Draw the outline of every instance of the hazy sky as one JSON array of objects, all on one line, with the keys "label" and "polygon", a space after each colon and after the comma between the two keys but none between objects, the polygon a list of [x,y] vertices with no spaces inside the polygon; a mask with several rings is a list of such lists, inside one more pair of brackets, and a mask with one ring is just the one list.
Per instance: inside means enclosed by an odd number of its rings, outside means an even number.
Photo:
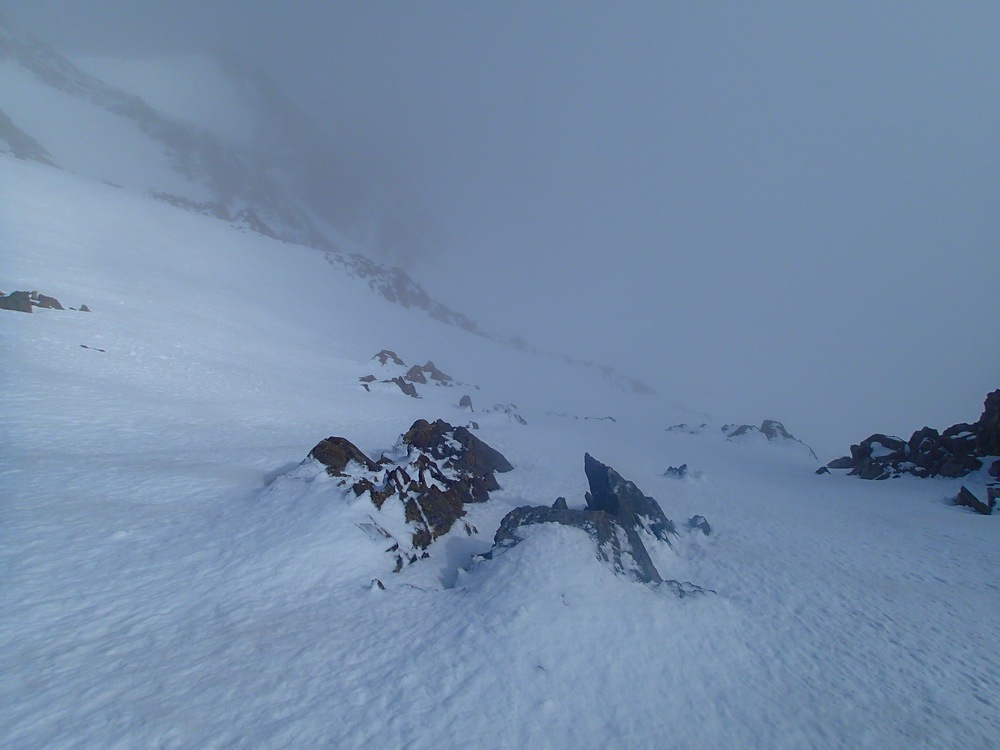
[{"label": "hazy sky", "polygon": [[452,253],[413,274],[440,296],[495,330],[520,334],[541,346],[608,361],[657,385],[669,372],[791,423],[807,402],[811,430],[827,419],[850,419],[864,429],[904,430],[976,416],[986,389],[1000,386],[998,287],[1000,269],[1000,3],[451,3],[177,2],[5,0],[0,6],[15,25],[71,53],[145,55],[227,46],[266,71],[316,122],[390,162],[432,207],[451,238]]}]

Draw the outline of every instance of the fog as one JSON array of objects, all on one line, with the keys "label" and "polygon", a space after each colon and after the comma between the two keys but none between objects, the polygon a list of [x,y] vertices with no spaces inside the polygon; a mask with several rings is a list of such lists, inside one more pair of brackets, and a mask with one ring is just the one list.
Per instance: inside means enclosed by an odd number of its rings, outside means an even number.
[{"label": "fog", "polygon": [[434,294],[496,332],[521,335],[536,347],[615,365],[669,396],[672,389],[695,388],[733,420],[779,419],[818,448],[833,450],[874,431],[899,432],[977,418],[985,392],[1000,385],[997,284],[1000,273],[1000,4],[796,3],[712,4],[443,3],[95,2],[7,0],[2,9],[12,24],[73,55],[153,56],[227,49],[264,72],[315,127],[385,179],[413,195],[433,220],[434,246],[407,260],[410,273]]}]

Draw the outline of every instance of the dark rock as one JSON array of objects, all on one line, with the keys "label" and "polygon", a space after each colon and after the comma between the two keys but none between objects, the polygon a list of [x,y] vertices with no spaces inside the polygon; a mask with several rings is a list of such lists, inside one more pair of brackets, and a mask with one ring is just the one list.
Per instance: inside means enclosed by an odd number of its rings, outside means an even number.
[{"label": "dark rock", "polygon": [[469,427],[474,430],[478,430],[480,429],[480,425],[475,421],[471,421]]},{"label": "dark rock", "polygon": [[676,535],[675,525],[667,518],[658,504],[653,498],[643,495],[634,483],[625,479],[612,468],[585,454],[585,471],[590,487],[587,499],[588,508],[592,510],[603,510],[618,519],[626,529],[645,528],[657,538],[668,543],[670,535]]},{"label": "dark rock", "polygon": [[91,312],[91,310],[86,304],[82,304],[84,305],[81,305],[80,310],[82,312],[87,312],[87,313]]},{"label": "dark rock", "polygon": [[691,530],[700,529],[706,536],[710,536],[712,529],[706,518],[700,515],[695,515],[690,518],[687,523],[687,528]]},{"label": "dark rock", "polygon": [[821,466],[814,472],[818,475],[831,474],[830,469],[826,466]]},{"label": "dark rock", "polygon": [[829,462],[825,468],[836,469],[847,469],[854,468],[855,464],[855,460],[851,457],[845,456]]},{"label": "dark rock", "polygon": [[375,375],[368,374],[370,375],[363,376],[359,378],[359,381],[363,383],[369,383],[373,382],[377,379]]},{"label": "dark rock", "polygon": [[565,497],[558,497],[551,506],[553,510],[568,510],[568,506]]},{"label": "dark rock", "polygon": [[556,508],[524,506],[517,508],[506,515],[502,521],[494,539],[494,547],[489,556],[493,556],[500,550],[515,546],[523,539],[515,532],[524,526],[548,523],[556,523],[584,530],[595,542],[599,559],[611,565],[617,573],[630,575],[642,583],[661,583],[662,579],[634,530],[629,534],[611,515],[604,511],[560,509]]},{"label": "dark rock", "polygon": [[963,485],[953,502],[957,505],[968,507],[980,514],[986,515],[990,515],[992,510],[995,505],[995,497],[988,496],[988,502],[984,503],[978,499],[975,495]]},{"label": "dark rock", "polygon": [[57,299],[43,294],[38,294],[36,305],[41,308],[61,310],[65,309]]},{"label": "dark rock", "polygon": [[24,291],[16,291],[8,295],[4,295],[0,294],[0,309],[29,313],[32,313],[33,309],[32,303],[28,292]]},{"label": "dark rock", "polygon": [[727,424],[722,426],[721,430],[728,438],[737,437],[750,433],[759,432],[759,428],[755,426],[746,424],[741,425]]},{"label": "dark rock", "polygon": [[949,478],[959,478],[965,476],[971,472],[979,470],[983,465],[981,461],[973,456],[961,455],[950,456],[942,462],[937,472],[941,476]]},{"label": "dark rock", "polygon": [[677,467],[669,466],[663,475],[678,478],[684,478],[688,473],[688,467],[686,463]]},{"label": "dark rock", "polygon": [[432,361],[429,360],[422,368],[425,373],[432,379],[440,383],[447,383],[453,381],[452,377],[444,373],[437,368]]},{"label": "dark rock", "polygon": [[396,384],[404,394],[413,398],[420,398],[414,385],[397,376],[386,382],[391,382]]},{"label": "dark rock", "polygon": [[989,455],[993,456],[1000,455],[1000,388],[988,394],[984,402],[984,410],[976,424],[978,432],[977,445],[979,455],[985,456]]},{"label": "dark rock", "polygon": [[390,361],[399,366],[405,366],[405,364],[392,350],[383,349],[371,359],[379,359],[380,364],[384,365]]},{"label": "dark rock", "polygon": [[1000,478],[1000,460],[995,460],[991,465],[988,471],[989,475],[996,478]]},{"label": "dark rock", "polygon": [[459,408],[469,408],[470,412],[474,412],[474,410],[471,398],[469,395],[463,395],[459,402]]},{"label": "dark rock", "polygon": [[402,438],[402,442],[427,453],[437,459],[447,460],[449,465],[481,476],[493,471],[501,473],[509,472],[514,468],[503,455],[472,434],[465,427],[453,427],[442,419],[429,424],[426,420],[417,420]]},{"label": "dark rock", "polygon": [[614,423],[618,420],[611,416],[599,417],[593,417],[587,416],[589,417],[585,417],[585,421],[609,421]]},{"label": "dark rock", "polygon": [[309,457],[314,458],[319,461],[327,467],[327,473],[332,476],[348,476],[343,472],[352,461],[357,463],[368,471],[378,471],[378,465],[373,462],[355,446],[344,438],[331,436],[317,444],[309,453]]},{"label": "dark rock", "polygon": [[781,422],[775,420],[765,419],[762,423],[759,429],[769,440],[781,439],[794,440],[793,436],[789,434]]},{"label": "dark rock", "polygon": [[407,380],[417,383],[426,384],[427,380],[423,372],[423,369],[418,365],[413,365],[403,377]]}]

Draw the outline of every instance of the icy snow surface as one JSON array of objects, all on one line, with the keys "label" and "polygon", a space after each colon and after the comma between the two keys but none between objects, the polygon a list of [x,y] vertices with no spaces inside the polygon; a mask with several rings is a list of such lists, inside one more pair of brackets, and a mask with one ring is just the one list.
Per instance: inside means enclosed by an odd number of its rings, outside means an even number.
[{"label": "icy snow surface", "polygon": [[[998,520],[945,505],[960,481],[904,478],[880,483],[813,474],[816,463],[800,451],[758,441],[731,443],[714,427],[694,436],[664,429],[713,405],[684,402],[667,383],[661,399],[616,393],[587,371],[506,349],[387,303],[330,267],[320,253],[232,230],[228,225],[49,168],[0,155],[0,290],[37,289],[94,312],[0,312],[3,359],[0,404],[0,747],[288,747],[481,748],[991,747],[1000,739],[1000,617]],[[340,434],[377,459],[416,418],[477,419],[481,436],[515,464],[491,500],[468,515],[480,534],[431,547],[432,556],[393,576],[390,557],[354,524],[361,510],[328,480],[295,468],[318,440]],[[525,541],[490,561],[472,564],[472,555],[488,550],[499,518],[518,504],[583,503],[585,450],[611,465],[658,501],[680,528],[695,513],[708,517],[713,534],[685,533],[653,560],[664,577],[698,583],[718,594],[685,599],[619,578],[597,560],[586,534],[563,526],[527,529]],[[528,424],[456,407],[463,389],[422,387],[420,401],[390,390],[366,393],[357,382],[384,346],[411,364],[431,360],[461,381],[480,385],[474,404],[515,403]],[[662,476],[665,468],[684,463],[700,476],[680,481]],[[609,413],[617,422],[582,419]]]}]

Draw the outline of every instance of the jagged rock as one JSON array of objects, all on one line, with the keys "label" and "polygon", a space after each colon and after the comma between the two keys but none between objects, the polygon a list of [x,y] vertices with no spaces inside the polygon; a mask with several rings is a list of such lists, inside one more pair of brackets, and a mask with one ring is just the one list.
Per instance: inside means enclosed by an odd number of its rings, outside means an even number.
[{"label": "jagged rock", "polygon": [[7,296],[0,293],[0,309],[22,312],[27,313],[32,313],[33,308],[29,293],[25,291],[16,291]]},{"label": "jagged rock", "polygon": [[474,412],[474,410],[471,398],[469,395],[463,395],[460,400],[458,404],[460,408],[469,408],[470,412]]},{"label": "jagged rock", "polygon": [[983,503],[970,491],[963,485],[954,500],[955,505],[965,506],[970,508],[978,513],[985,515],[990,515],[995,504],[995,499],[988,495],[988,499],[987,503]]},{"label": "jagged rock", "polygon": [[687,523],[687,529],[692,530],[699,529],[708,537],[711,533],[712,529],[707,519],[700,515],[695,515],[690,518]]},{"label": "jagged rock", "polygon": [[375,375],[368,374],[370,375],[363,376],[359,378],[359,381],[363,383],[369,383],[373,382],[377,379]]},{"label": "jagged rock", "polygon": [[584,421],[609,421],[615,423],[618,421],[612,416],[598,417],[593,417],[587,416]]},{"label": "jagged rock", "polygon": [[444,373],[437,368],[432,361],[428,360],[422,369],[431,379],[440,383],[449,383],[454,380],[452,377]]},{"label": "jagged rock", "polygon": [[684,478],[688,472],[688,467],[686,463],[677,467],[669,466],[664,473],[665,476],[677,478]]},{"label": "jagged rock", "polygon": [[460,470],[482,475],[494,472],[503,473],[509,472],[514,468],[504,456],[463,427],[454,427],[440,419],[432,423],[422,420],[416,421],[402,438],[402,442],[427,453],[437,459],[445,459],[447,466],[454,466]]},{"label": "jagged rock", "polygon": [[411,382],[425,384],[427,383],[427,379],[424,374],[422,368],[418,365],[413,365],[403,377],[407,380]]},{"label": "jagged rock", "polygon": [[701,430],[705,429],[707,427],[707,423],[703,423],[697,427],[692,426],[685,423],[679,423],[666,428],[666,431],[675,432],[684,432],[688,434],[699,434]]},{"label": "jagged rock", "polygon": [[371,359],[377,359],[382,365],[386,365],[390,361],[399,366],[405,366],[405,364],[392,350],[383,349]]},{"label": "jagged rock", "polygon": [[386,382],[391,382],[396,384],[404,394],[413,398],[420,398],[414,385],[397,376]]},{"label": "jagged rock", "polygon": [[822,466],[815,470],[816,475],[831,474],[830,469],[826,466]]},{"label": "jagged rock", "polygon": [[585,470],[591,490],[586,496],[588,508],[592,510],[603,510],[620,520],[626,528],[644,528],[657,538],[668,543],[670,535],[676,535],[674,524],[667,518],[658,504],[653,498],[643,495],[634,483],[625,479],[612,468],[585,454]]},{"label": "jagged rock", "polygon": [[726,424],[722,426],[721,431],[725,434],[727,438],[739,437],[745,434],[755,433],[760,431],[758,427],[747,424],[738,425],[732,424]]},{"label": "jagged rock", "polygon": [[348,476],[344,473],[350,462],[355,462],[368,471],[378,471],[378,465],[373,462],[359,449],[349,441],[344,438],[331,436],[317,444],[310,452],[309,457],[314,458],[327,467],[327,473],[332,476]]},{"label": "jagged rock", "polygon": [[850,469],[855,467],[855,461],[852,457],[846,456],[834,460],[830,462],[823,468],[836,469]]},{"label": "jagged rock", "polygon": [[[324,464],[329,475],[340,479],[340,486],[349,487],[356,497],[367,497],[378,512],[398,514],[395,524],[386,524],[391,528],[407,528],[410,538],[405,540],[395,537],[377,520],[357,525],[373,541],[389,544],[386,551],[395,557],[397,572],[407,565],[427,556],[426,549],[437,539],[450,531],[465,514],[464,504],[486,502],[490,492],[500,488],[493,472],[509,471],[513,468],[505,457],[461,427],[454,427],[441,420],[431,423],[419,419],[400,438],[391,458],[383,456],[378,463],[372,461],[355,446],[343,438],[332,437],[320,442],[308,455]],[[477,533],[474,527],[462,521],[462,529],[469,535]]]},{"label": "jagged rock", "polygon": [[789,441],[798,443],[803,446],[809,451],[813,458],[818,458],[812,448],[788,432],[781,422],[771,419],[765,419],[759,427],[747,424],[738,425],[730,424],[725,425],[721,428],[726,437],[730,439],[753,433],[762,433],[770,442],[781,441]]},{"label": "jagged rock", "polygon": [[87,313],[91,312],[91,310],[86,304],[82,304],[84,305],[81,305],[80,310],[82,312],[87,312]]},{"label": "jagged rock", "polygon": [[516,532],[520,527],[546,523],[556,523],[585,530],[596,543],[598,558],[611,565],[617,573],[630,575],[642,583],[661,583],[662,579],[649,557],[648,552],[633,531],[631,535],[624,531],[621,525],[605,511],[578,510],[523,506],[512,511],[504,517],[494,539],[494,547],[489,556],[494,555],[500,550],[512,547],[520,542],[521,538]]},{"label": "jagged rock", "polygon": [[39,308],[62,310],[66,309],[62,305],[56,298],[42,294],[36,294],[35,303]]},{"label": "jagged rock", "polygon": [[643,495],[633,483],[623,478],[613,469],[585,454],[585,469],[591,489],[586,495],[587,510],[568,509],[565,498],[557,498],[552,507],[538,506],[525,506],[517,508],[504,517],[495,536],[493,550],[483,557],[488,559],[522,542],[522,536],[517,532],[522,527],[547,523],[555,523],[581,529],[587,533],[595,543],[598,558],[611,566],[617,573],[629,576],[643,583],[664,584],[681,596],[706,592],[698,586],[663,579],[655,566],[643,541],[642,531],[669,543],[668,535],[676,533],[673,523],[668,520],[655,500]]}]

